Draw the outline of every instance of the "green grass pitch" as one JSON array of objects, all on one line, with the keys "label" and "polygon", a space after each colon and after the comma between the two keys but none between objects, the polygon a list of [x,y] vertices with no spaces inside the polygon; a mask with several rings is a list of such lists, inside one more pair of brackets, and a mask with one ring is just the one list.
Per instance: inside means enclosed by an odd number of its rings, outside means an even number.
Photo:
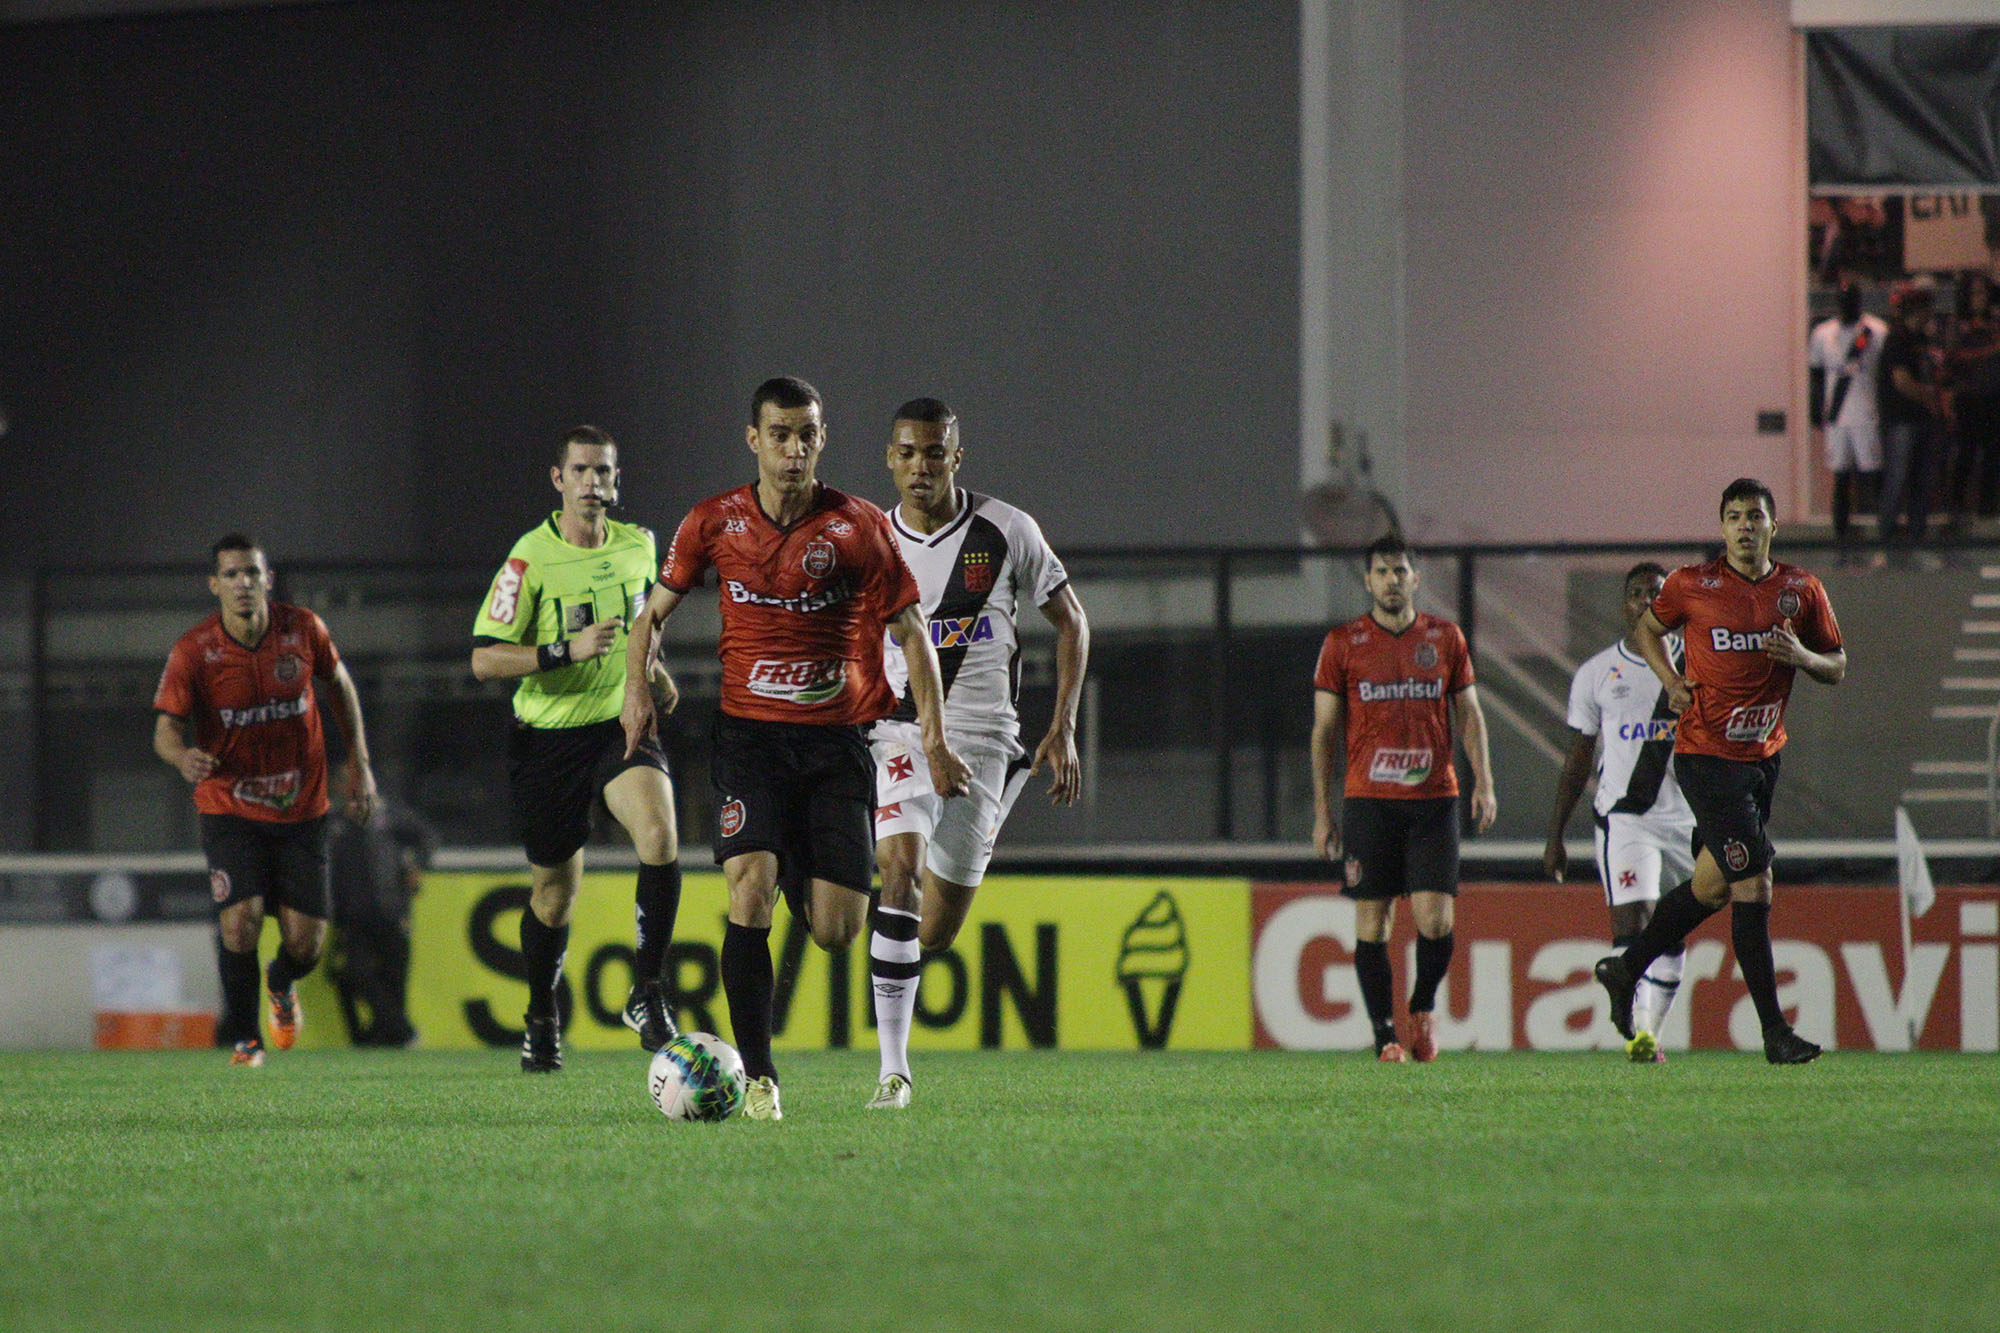
[{"label": "green grass pitch", "polygon": [[1772,1069],[1750,1055],[1693,1054],[1656,1068],[1579,1055],[1447,1055],[1433,1066],[1382,1067],[1354,1054],[930,1054],[919,1059],[916,1106],[901,1114],[863,1112],[875,1070],[871,1052],[786,1056],[784,1123],[669,1124],[645,1098],[645,1057],[579,1053],[558,1077],[522,1077],[512,1054],[296,1052],[255,1071],[224,1068],[222,1055],[0,1055],[0,1328],[605,1329],[645,1327],[1963,1329],[2000,1328],[2000,1062],[1988,1057],[1834,1054],[1805,1069]]}]

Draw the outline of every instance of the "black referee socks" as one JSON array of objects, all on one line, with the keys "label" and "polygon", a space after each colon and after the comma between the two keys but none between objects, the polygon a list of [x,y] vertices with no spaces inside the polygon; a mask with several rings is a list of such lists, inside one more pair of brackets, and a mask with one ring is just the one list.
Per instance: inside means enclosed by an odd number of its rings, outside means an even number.
[{"label": "black referee socks", "polygon": [[523,909],[521,924],[521,944],[529,989],[527,1013],[530,1018],[548,1019],[557,1017],[556,989],[560,982],[569,935],[569,925],[553,927],[543,923],[530,905]]}]

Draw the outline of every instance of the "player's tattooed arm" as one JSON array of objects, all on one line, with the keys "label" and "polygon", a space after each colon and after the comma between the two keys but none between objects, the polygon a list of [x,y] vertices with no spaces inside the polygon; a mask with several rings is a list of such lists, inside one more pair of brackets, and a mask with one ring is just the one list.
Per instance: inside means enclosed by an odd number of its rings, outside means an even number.
[{"label": "player's tattooed arm", "polygon": [[1791,620],[1787,618],[1767,633],[1766,653],[1772,660],[1798,669],[1824,684],[1837,685],[1844,679],[1847,663],[1844,649],[1835,649],[1828,653],[1816,653],[1807,648],[1798,637]]},{"label": "player's tattooed arm", "polygon": [[1329,690],[1316,690],[1314,696],[1314,720],[1310,747],[1314,793],[1314,821],[1313,844],[1315,851],[1327,860],[1338,860],[1343,852],[1338,813],[1333,807],[1333,795],[1345,775],[1340,755],[1344,745],[1344,697]]},{"label": "player's tattooed arm", "polygon": [[198,783],[215,772],[218,760],[212,755],[189,744],[186,738],[186,724],[183,719],[164,713],[157,713],[154,735],[154,748],[157,755],[191,784]]},{"label": "player's tattooed arm", "polygon": [[1486,726],[1475,686],[1468,685],[1453,697],[1453,714],[1455,727],[1473,773],[1474,782],[1471,809],[1477,831],[1486,833],[1497,819],[1497,800],[1493,781]]},{"label": "player's tattooed arm", "polygon": [[345,812],[357,823],[366,823],[378,800],[377,784],[372,769],[358,692],[344,662],[335,667],[332,679],[336,715],[349,751],[348,761],[344,768],[347,790],[344,801]]},{"label": "player's tattooed arm", "polygon": [[662,665],[658,674],[665,679],[665,693],[656,697],[657,684],[652,668],[658,664],[657,647],[664,624],[683,599],[683,594],[656,583],[644,606],[633,621],[629,640],[645,646],[646,652],[627,651],[625,688],[620,720],[626,739],[626,757],[630,757],[648,736],[656,734],[659,712],[671,710],[677,699],[677,692]]},{"label": "player's tattooed arm", "polygon": [[1569,865],[1564,835],[1571,816],[1586,786],[1595,756],[1597,738],[1583,733],[1572,727],[1569,731],[1571,742],[1559,779],[1542,862],[1545,874],[1558,883],[1563,882]]},{"label": "player's tattooed arm", "polygon": [[1074,805],[1081,794],[1082,776],[1075,740],[1077,712],[1088,659],[1090,631],[1087,617],[1071,586],[1065,584],[1040,609],[1057,630],[1055,704],[1048,732],[1036,750],[1031,771],[1039,774],[1046,763],[1052,777],[1049,791],[1052,804]]},{"label": "player's tattooed arm", "polygon": [[925,753],[930,765],[934,790],[942,797],[962,795],[969,791],[969,767],[950,749],[944,730],[944,695],[941,669],[929,636],[927,622],[918,603],[912,603],[889,623],[889,633],[904,654],[911,696],[917,712]]},{"label": "player's tattooed arm", "polygon": [[1668,699],[1670,709],[1677,717],[1692,705],[1692,686],[1673,665],[1665,647],[1665,636],[1671,632],[1649,608],[1641,617],[1634,629],[1634,637],[1647,663],[1660,681]]}]

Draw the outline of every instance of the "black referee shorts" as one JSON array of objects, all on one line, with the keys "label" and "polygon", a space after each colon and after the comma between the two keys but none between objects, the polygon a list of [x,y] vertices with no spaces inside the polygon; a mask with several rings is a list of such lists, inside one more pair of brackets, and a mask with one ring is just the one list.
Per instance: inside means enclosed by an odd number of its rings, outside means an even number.
[{"label": "black referee shorts", "polygon": [[263,898],[267,913],[281,906],[323,920],[329,916],[331,895],[327,816],[300,821],[284,822],[205,813],[200,816],[201,841],[210,876],[212,896],[219,910],[253,898]]},{"label": "black referee shorts", "polygon": [[1771,865],[1775,852],[1766,830],[1780,770],[1780,758],[1775,754],[1761,761],[1740,761],[1705,755],[1677,753],[1674,757],[1675,777],[1696,819],[1696,852],[1708,848],[1732,883],[1762,874]]},{"label": "black referee shorts", "polygon": [[1343,802],[1342,829],[1346,878],[1345,895],[1356,899],[1389,900],[1415,892],[1433,892],[1456,896],[1459,886],[1460,842],[1457,797],[1412,798],[1349,797]]},{"label": "black referee shorts", "polygon": [[714,856],[718,865],[746,852],[769,851],[780,856],[780,881],[798,877],[822,879],[864,893],[870,892],[874,871],[873,817],[875,792],[873,755],[859,726],[814,725],[745,719],[718,712],[715,716],[712,777],[719,812]]},{"label": "black referee shorts", "polygon": [[516,721],[509,738],[508,761],[511,806],[517,834],[532,865],[551,868],[567,862],[588,841],[593,810],[610,781],[632,767],[651,767],[670,774],[667,758],[656,737],[647,737],[628,760],[624,753],[625,737],[620,720],[614,719],[570,728],[536,728]]}]

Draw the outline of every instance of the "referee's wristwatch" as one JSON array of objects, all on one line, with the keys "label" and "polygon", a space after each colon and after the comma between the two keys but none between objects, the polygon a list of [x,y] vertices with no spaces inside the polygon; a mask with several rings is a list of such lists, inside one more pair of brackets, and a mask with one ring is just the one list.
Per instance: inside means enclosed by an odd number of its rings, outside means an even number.
[{"label": "referee's wristwatch", "polygon": [[538,670],[545,671],[556,669],[570,664],[570,647],[567,641],[558,640],[548,644],[540,645],[537,650]]}]

